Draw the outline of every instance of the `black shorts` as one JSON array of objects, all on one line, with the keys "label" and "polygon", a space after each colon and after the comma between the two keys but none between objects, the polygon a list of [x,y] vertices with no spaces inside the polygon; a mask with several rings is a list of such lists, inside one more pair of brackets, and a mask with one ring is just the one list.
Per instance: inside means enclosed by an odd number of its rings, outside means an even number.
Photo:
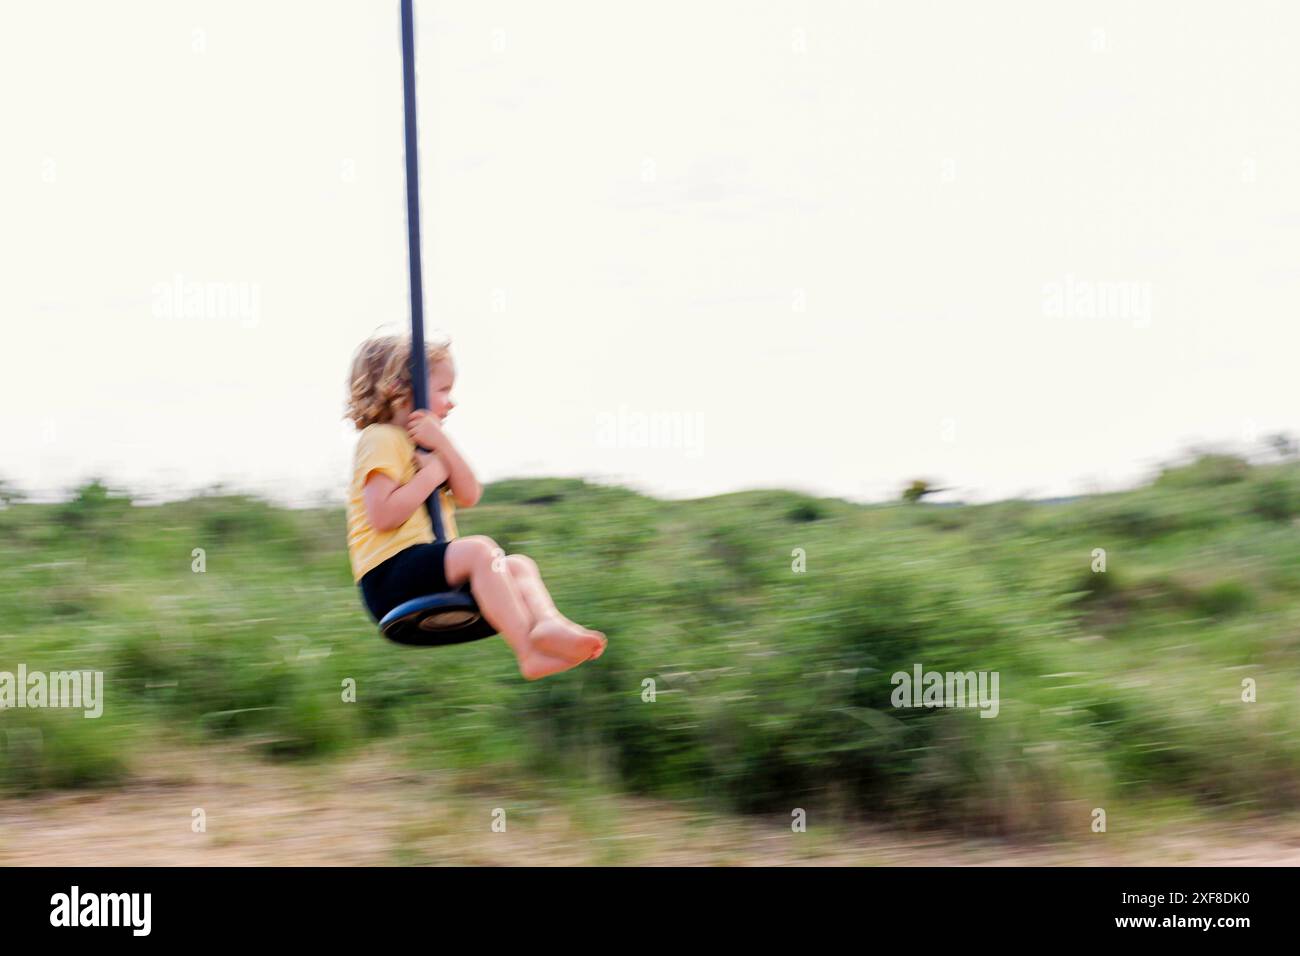
[{"label": "black shorts", "polygon": [[450,542],[444,541],[414,545],[403,550],[366,573],[359,583],[364,603],[376,622],[398,605],[414,598],[452,589],[446,579],[444,561],[446,548]]}]

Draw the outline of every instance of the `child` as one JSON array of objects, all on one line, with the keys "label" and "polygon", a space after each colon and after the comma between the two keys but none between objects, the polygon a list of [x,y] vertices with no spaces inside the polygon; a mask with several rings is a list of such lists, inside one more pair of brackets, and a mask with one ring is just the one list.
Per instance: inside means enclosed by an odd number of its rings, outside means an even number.
[{"label": "child", "polygon": [[[348,542],[352,571],[367,608],[377,621],[396,605],[415,597],[456,588],[467,581],[484,617],[503,636],[515,654],[521,674],[529,681],[569,669],[602,654],[607,642],[604,634],[579,626],[558,612],[541,579],[535,562],[523,555],[505,556],[494,540],[484,536],[456,537],[454,507],[472,507],[481,497],[481,485],[441,425],[455,405],[450,394],[456,376],[447,344],[427,344],[429,411],[412,409],[409,337],[379,336],[362,344],[353,361],[347,415],[361,432],[356,448],[347,512]],[[447,540],[438,544],[424,502],[435,490]],[[417,444],[432,451],[419,452]]]}]

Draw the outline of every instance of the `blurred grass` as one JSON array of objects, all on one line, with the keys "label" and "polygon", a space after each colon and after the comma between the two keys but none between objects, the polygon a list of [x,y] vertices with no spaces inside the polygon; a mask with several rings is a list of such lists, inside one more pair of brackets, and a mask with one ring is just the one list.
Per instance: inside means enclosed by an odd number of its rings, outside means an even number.
[{"label": "blurred grass", "polygon": [[[1295,807],[1300,793],[1300,733],[1293,715],[1300,700],[1300,543],[1292,520],[1300,509],[1300,468],[1293,464],[1261,467],[1209,455],[1135,491],[1057,504],[863,506],[771,490],[680,502],[657,501],[620,488],[559,479],[503,481],[489,487],[481,506],[457,516],[462,534],[485,534],[536,559],[561,609],[611,637],[601,661],[537,683],[523,682],[500,640],[431,651],[388,645],[370,625],[348,571],[342,509],[284,510],[244,496],[217,494],[146,508],[93,482],[64,505],[12,503],[0,511],[0,671],[104,670],[105,714],[97,721],[56,709],[0,711],[0,792],[117,784],[162,731],[191,740],[239,740],[269,760],[326,758],[380,737],[396,739],[419,767],[454,772],[465,788],[529,777],[554,784],[699,801],[730,811],[789,814],[793,807],[985,834],[1057,835],[1114,801],[1187,803],[1215,812],[1273,812]],[[1000,672],[1000,716],[981,720],[978,710],[899,710],[890,706],[891,673],[923,669]],[[1244,677],[1258,681],[1258,702],[1240,701]],[[1091,572],[1093,548],[1107,549],[1107,572]],[[191,571],[193,548],[205,549],[206,571]],[[356,703],[341,700],[346,679],[356,681]],[[797,548],[806,556],[806,572],[791,571]]]}]

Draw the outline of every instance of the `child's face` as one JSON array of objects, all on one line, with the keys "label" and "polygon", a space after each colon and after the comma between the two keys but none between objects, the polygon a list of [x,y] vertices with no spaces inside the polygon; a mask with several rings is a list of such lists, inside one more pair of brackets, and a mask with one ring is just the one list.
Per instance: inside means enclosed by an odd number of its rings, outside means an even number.
[{"label": "child's face", "polygon": [[[451,398],[451,392],[455,379],[454,365],[449,358],[436,362],[429,370],[427,382],[429,409],[441,423],[455,406]],[[411,401],[407,400],[398,408],[392,423],[404,429],[412,411]]]},{"label": "child's face", "polygon": [[451,391],[455,381],[455,370],[451,359],[438,360],[429,371],[428,386],[428,395],[430,410],[442,422],[456,405],[451,398]]}]

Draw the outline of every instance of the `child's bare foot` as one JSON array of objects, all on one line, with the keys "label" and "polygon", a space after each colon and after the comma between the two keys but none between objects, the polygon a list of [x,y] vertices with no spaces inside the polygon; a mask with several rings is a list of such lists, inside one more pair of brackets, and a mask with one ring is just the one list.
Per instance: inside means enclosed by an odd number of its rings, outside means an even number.
[{"label": "child's bare foot", "polygon": [[603,635],[583,629],[575,629],[559,618],[548,618],[537,622],[529,634],[529,639],[533,646],[544,654],[573,661],[584,661],[600,655],[604,649],[605,640]]},{"label": "child's bare foot", "polygon": [[584,662],[550,656],[539,651],[532,651],[523,660],[519,661],[519,668],[522,676],[527,680],[532,681],[577,667]]},{"label": "child's bare foot", "polygon": [[589,659],[593,660],[598,658],[602,655],[608,644],[608,639],[604,633],[590,629],[576,623],[562,614],[558,614],[559,619],[563,622],[575,633],[587,636],[593,636],[599,640],[599,647],[594,651]]},{"label": "child's bare foot", "polygon": [[595,651],[590,659],[596,659],[602,655],[608,643],[605,633],[586,628],[556,610],[552,616],[561,621],[576,634],[596,637],[599,641],[599,648]]}]

